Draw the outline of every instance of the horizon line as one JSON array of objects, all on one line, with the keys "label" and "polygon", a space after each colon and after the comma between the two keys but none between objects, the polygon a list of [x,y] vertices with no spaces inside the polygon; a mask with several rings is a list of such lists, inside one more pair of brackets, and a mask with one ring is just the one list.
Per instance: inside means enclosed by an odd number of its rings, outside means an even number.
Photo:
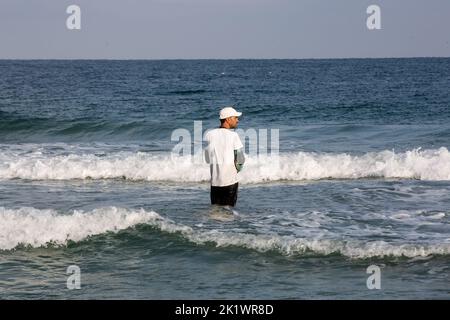
[{"label": "horizon line", "polygon": [[101,61],[164,61],[197,60],[218,60],[222,61],[233,60],[340,60],[373,59],[446,59],[450,58],[450,56],[408,56],[406,57],[331,57],[323,58],[325,57],[315,58],[0,58],[0,61],[38,61],[36,60],[45,61],[76,61],[83,60],[90,61],[94,60]]}]

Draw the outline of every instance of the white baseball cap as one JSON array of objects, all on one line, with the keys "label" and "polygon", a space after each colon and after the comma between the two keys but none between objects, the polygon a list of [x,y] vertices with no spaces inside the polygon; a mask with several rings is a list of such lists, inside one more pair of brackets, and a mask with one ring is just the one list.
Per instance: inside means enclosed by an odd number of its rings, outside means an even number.
[{"label": "white baseball cap", "polygon": [[232,107],[224,107],[220,112],[220,119],[226,119],[226,118],[235,116],[238,117],[242,115],[242,112],[238,112]]}]

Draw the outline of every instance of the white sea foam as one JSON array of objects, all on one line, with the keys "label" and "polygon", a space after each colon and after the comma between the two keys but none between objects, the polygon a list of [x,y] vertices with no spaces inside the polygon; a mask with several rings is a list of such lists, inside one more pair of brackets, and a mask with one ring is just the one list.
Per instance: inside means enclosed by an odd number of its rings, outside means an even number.
[{"label": "white sea foam", "polygon": [[[445,147],[439,149],[427,150],[416,149],[402,153],[396,153],[392,151],[385,151],[360,155],[301,152],[280,154],[277,162],[271,157],[264,157],[248,156],[243,170],[240,174],[240,180],[244,183],[257,183],[269,181],[289,180],[293,181],[327,179],[392,178],[429,180],[450,180],[450,153]],[[192,162],[190,157],[180,157],[175,160],[168,154],[161,154],[138,152],[117,152],[104,155],[84,154],[55,155],[39,152],[21,152],[8,150],[0,153],[0,179],[7,179],[56,180],[125,178],[131,180],[193,182],[209,181],[209,169],[207,164],[200,164]]]},{"label": "white sea foam", "polygon": [[[387,256],[402,257],[410,257],[434,255],[446,255],[450,254],[450,244],[423,245],[411,244],[392,244],[382,241],[365,242],[361,241],[353,240],[346,241],[342,240],[320,239],[312,239],[296,238],[288,236],[279,236],[259,235],[240,233],[224,232],[216,230],[198,233],[193,230],[183,230],[182,233],[188,240],[197,244],[205,244],[209,243],[219,247],[225,247],[234,246],[246,248],[261,252],[274,251],[287,255],[303,254],[309,252],[322,255],[338,254],[356,259]],[[163,231],[175,232],[179,232],[178,228],[171,229],[171,226],[166,225]]]},{"label": "white sea foam", "polygon": [[116,232],[140,224],[148,224],[162,232],[179,234],[185,239],[197,245],[212,245],[216,247],[241,247],[261,252],[274,251],[288,255],[310,253],[322,255],[339,254],[352,258],[364,258],[388,256],[422,257],[436,254],[443,255],[450,255],[450,243],[430,244],[416,244],[412,243],[394,244],[381,241],[365,242],[361,240],[323,239],[310,239],[272,234],[250,234],[241,231],[206,229],[201,226],[192,227],[180,224],[161,216],[153,211],[135,210],[113,207],[98,208],[88,212],[76,211],[69,214],[62,214],[52,210],[41,210],[33,208],[7,209],[0,207],[0,250],[10,250],[21,244],[36,247],[51,245],[65,245],[68,240],[79,241],[91,236],[108,232]]},{"label": "white sea foam", "polygon": [[7,209],[0,206],[0,249],[5,250],[10,250],[21,244],[36,247],[44,246],[50,243],[56,245],[65,245],[68,240],[79,241],[93,235],[101,234],[107,232],[114,232],[131,227],[137,224],[145,223],[159,219],[161,218],[157,213],[144,211],[145,210],[131,211],[126,209],[113,207],[105,207],[86,212],[76,210],[69,214],[62,214],[50,209],[42,210],[28,207],[24,207],[17,209]]}]

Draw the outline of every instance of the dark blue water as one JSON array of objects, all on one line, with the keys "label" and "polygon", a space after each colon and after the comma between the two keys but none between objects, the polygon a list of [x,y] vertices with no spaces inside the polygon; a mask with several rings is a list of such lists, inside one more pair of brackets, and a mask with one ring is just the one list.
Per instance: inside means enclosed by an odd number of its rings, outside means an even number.
[{"label": "dark blue water", "polygon": [[[119,61],[0,61],[0,298],[299,298],[375,298],[450,298],[450,212],[450,58],[426,58],[418,59]],[[235,215],[231,216],[209,205],[208,166],[183,159],[174,161],[169,154],[177,143],[170,138],[176,128],[194,132],[194,121],[202,121],[202,130],[218,126],[218,110],[231,103],[244,113],[239,125],[242,130],[279,130],[279,156],[277,165],[268,157],[249,153],[243,170]],[[81,290],[69,290],[66,286],[68,265],[77,265],[81,271]],[[376,264],[381,270],[381,290],[368,290],[366,268]]]}]

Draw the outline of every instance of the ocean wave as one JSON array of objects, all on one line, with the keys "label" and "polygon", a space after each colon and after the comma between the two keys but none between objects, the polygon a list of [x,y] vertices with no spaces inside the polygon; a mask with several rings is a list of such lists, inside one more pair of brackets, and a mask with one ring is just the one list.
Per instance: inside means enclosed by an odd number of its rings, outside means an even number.
[{"label": "ocean wave", "polygon": [[[256,183],[286,180],[294,181],[328,179],[393,178],[404,179],[435,180],[450,180],[450,153],[445,147],[437,149],[421,150],[420,148],[400,153],[388,150],[368,153],[361,155],[353,155],[345,153],[321,153],[307,152],[281,153],[279,157],[263,156],[248,156],[243,171],[239,174],[241,183]],[[162,154],[139,152],[118,152],[99,155],[87,153],[77,154],[77,150],[69,149],[75,154],[46,154],[40,151],[21,152],[17,150],[2,150],[0,157],[0,179],[60,180],[83,179],[119,179],[154,181],[195,182],[205,182],[210,180],[208,164],[192,160],[196,157],[172,157],[170,153]]]},{"label": "ocean wave", "polygon": [[284,255],[328,255],[337,254],[354,259],[362,259],[376,257],[421,257],[433,255],[450,255],[450,244],[446,243],[429,245],[425,244],[394,244],[383,241],[375,241],[365,242],[361,240],[308,239],[288,236],[257,234],[192,227],[177,223],[153,211],[135,210],[113,207],[105,207],[86,212],[76,210],[69,214],[61,214],[51,209],[41,210],[33,208],[7,209],[0,207],[0,250],[11,250],[20,245],[35,247],[50,246],[65,246],[69,240],[77,242],[92,236],[108,232],[117,232],[141,224],[146,224],[161,232],[180,235],[183,239],[197,245],[211,245],[218,248],[229,247],[239,247],[262,252],[274,251]]},{"label": "ocean wave", "polygon": [[23,115],[18,114],[13,112],[5,112],[0,110],[0,134],[9,134],[21,131],[31,132],[36,132],[39,130],[47,131],[55,126],[55,121],[51,119],[43,117],[31,117]]},{"label": "ocean wave", "polygon": [[153,136],[160,131],[165,129],[164,125],[150,124],[142,120],[117,122],[118,121],[96,121],[85,118],[57,120],[52,118],[36,117],[28,117],[20,115],[8,114],[4,115],[0,113],[0,134],[3,139],[11,139],[20,135],[31,136],[35,135],[42,136],[73,137],[91,137],[94,135],[97,137],[120,136],[133,136],[142,137],[143,134],[153,134]]},{"label": "ocean wave", "polygon": [[256,234],[229,231],[209,230],[201,230],[186,226],[183,226],[166,219],[161,219],[152,224],[164,232],[175,233],[179,233],[187,240],[198,245],[212,245],[216,247],[239,247],[262,252],[277,252],[284,255],[324,255],[324,256],[337,254],[354,259],[363,259],[375,257],[423,257],[433,255],[450,255],[450,244],[436,244],[430,245],[406,244],[393,244],[382,241],[374,241],[366,242],[359,240],[310,239],[291,236]]},{"label": "ocean wave", "polygon": [[184,234],[188,240],[198,244],[205,244],[210,243],[218,247],[227,247],[232,246],[241,247],[254,250],[261,252],[275,251],[285,255],[302,255],[306,254],[315,255],[330,255],[337,254],[354,259],[363,259],[377,257],[422,257],[432,255],[450,255],[450,244],[428,245],[404,244],[391,244],[384,241],[376,241],[370,242],[321,239],[302,239],[285,236],[272,236],[245,234],[236,234],[220,232],[208,232],[203,234],[195,233]]},{"label": "ocean wave", "polygon": [[7,209],[0,206],[0,250],[10,250],[20,245],[35,247],[41,247],[49,244],[59,246],[66,245],[69,240],[77,242],[82,240],[90,236],[101,234],[107,232],[116,232],[142,223],[161,218],[158,214],[152,211],[148,212],[143,210],[135,211],[114,207],[107,207],[95,209],[89,212],[85,212],[76,210],[69,214],[61,214],[54,210],[50,209],[43,210],[30,207],[24,207],[17,209]]}]

